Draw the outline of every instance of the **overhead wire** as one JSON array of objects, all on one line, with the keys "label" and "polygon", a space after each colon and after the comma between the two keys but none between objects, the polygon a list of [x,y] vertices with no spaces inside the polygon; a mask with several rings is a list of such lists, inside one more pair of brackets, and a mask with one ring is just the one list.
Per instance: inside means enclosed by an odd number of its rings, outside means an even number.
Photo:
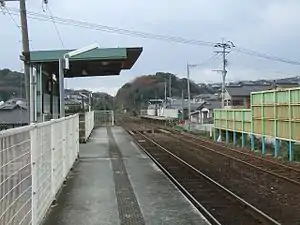
[{"label": "overhead wire", "polygon": [[284,72],[276,70],[271,69],[261,68],[255,67],[250,65],[250,67],[248,64],[244,64],[239,62],[237,65],[237,63],[233,63],[233,65],[234,65],[236,69],[237,67],[235,66],[241,66],[248,69],[261,72],[262,73],[270,73],[279,74],[284,76],[297,77],[300,75],[295,73]]},{"label": "overhead wire", "polygon": [[[185,44],[202,46],[209,47],[214,47],[215,43],[207,41],[204,41],[173,36],[168,36],[132,30],[115,27],[99,24],[76,20],[52,16],[56,23],[71,26],[79,27],[87,29],[99,30],[104,32],[117,34],[130,36],[139,37],[147,39],[152,39],[170,42],[182,43]],[[239,53],[252,56],[289,64],[299,66],[300,62],[286,59],[259,52],[241,47],[235,46],[232,50]],[[49,16],[34,12],[30,11],[27,11],[28,17],[35,20],[44,21],[48,21],[53,19]],[[19,12],[19,10],[15,8],[10,8],[10,10],[15,12]]]},{"label": "overhead wire", "polygon": [[13,22],[19,30],[21,30],[21,26],[19,25],[15,19],[12,14],[6,6],[4,5],[5,6],[0,6],[0,7],[2,10],[3,14],[5,14],[5,10],[6,11]]},{"label": "overhead wire", "polygon": [[296,65],[300,66],[300,62],[291,60],[285,59],[278,57],[263,53],[258,52],[256,51],[236,46],[233,50],[234,51],[244,54],[256,57],[268,59],[274,61],[276,61],[289,64]]},{"label": "overhead wire", "polygon": [[[104,32],[113,33],[124,35],[140,37],[150,39],[162,40],[171,42],[175,42],[202,46],[213,47],[214,43],[213,42],[209,42],[191,39],[186,39],[181,37],[169,36],[143,32],[114,27],[98,24],[75,20],[62,18],[58,17],[54,17],[54,18],[56,22],[57,23],[74,26],[91,29],[100,30]],[[29,11],[27,11],[28,17],[33,19],[46,21],[52,18],[50,18],[50,17],[42,14]],[[16,12],[17,9],[13,8],[10,10],[14,10]]]},{"label": "overhead wire", "polygon": [[193,64],[197,66],[197,67],[201,66],[200,67],[205,65],[210,62],[214,60],[216,60],[222,57],[220,56],[222,55],[217,54],[213,54],[205,60],[199,63]]},{"label": "overhead wire", "polygon": [[[44,3],[46,6],[46,10],[48,10],[52,21],[58,37],[63,48],[65,48],[64,42],[58,28],[55,20],[53,15],[49,4],[48,1],[44,1]],[[45,12],[45,10],[43,7],[43,11]]]}]

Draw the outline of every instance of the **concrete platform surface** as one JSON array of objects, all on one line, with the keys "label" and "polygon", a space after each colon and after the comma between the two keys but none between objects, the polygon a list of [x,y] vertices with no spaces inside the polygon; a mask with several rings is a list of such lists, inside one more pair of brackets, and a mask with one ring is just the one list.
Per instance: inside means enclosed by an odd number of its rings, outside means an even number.
[{"label": "concrete platform surface", "polygon": [[89,142],[80,146],[80,162],[74,169],[69,180],[58,197],[57,205],[52,208],[50,213],[43,224],[46,225],[72,225],[76,224],[93,225],[120,225],[141,225],[145,224],[149,225],[174,224],[186,225],[193,224],[202,225],[209,224],[206,220],[169,180],[153,162],[136,145],[129,135],[120,127],[103,128],[105,127],[94,130]]}]

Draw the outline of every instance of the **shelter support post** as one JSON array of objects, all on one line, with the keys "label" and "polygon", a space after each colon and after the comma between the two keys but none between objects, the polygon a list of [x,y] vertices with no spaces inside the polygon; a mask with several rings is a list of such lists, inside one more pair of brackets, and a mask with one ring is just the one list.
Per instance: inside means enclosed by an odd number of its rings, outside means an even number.
[{"label": "shelter support post", "polygon": [[60,118],[65,117],[65,103],[64,96],[65,98],[64,85],[64,61],[65,60],[61,59],[59,61],[59,89],[60,105]]}]

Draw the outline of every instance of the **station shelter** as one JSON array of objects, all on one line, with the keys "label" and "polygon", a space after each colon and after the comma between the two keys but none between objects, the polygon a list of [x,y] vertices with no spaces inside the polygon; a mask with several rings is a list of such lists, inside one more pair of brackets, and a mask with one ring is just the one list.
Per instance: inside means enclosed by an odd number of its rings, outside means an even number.
[{"label": "station shelter", "polygon": [[65,106],[64,99],[65,95],[64,88],[64,78],[90,77],[97,76],[107,76],[120,75],[121,71],[131,69],[141,54],[143,49],[141,47],[129,48],[101,48],[97,45],[94,45],[75,50],[57,50],[35,51],[30,51],[30,119],[31,123],[42,122],[66,116],[65,115]]}]

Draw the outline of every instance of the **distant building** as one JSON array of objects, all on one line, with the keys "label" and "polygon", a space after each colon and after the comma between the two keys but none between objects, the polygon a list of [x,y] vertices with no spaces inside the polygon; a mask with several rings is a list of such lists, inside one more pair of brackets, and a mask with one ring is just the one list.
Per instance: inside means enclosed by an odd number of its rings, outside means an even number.
[{"label": "distant building", "polygon": [[[166,107],[172,109],[177,109],[179,114],[181,115],[180,118],[188,119],[188,101],[187,99],[181,100],[183,99],[173,99],[171,104]],[[192,101],[191,99],[190,105],[191,113],[199,109],[203,102],[198,102],[193,99]]]},{"label": "distant building", "polygon": [[[172,117],[188,119],[188,100],[186,99],[168,99],[167,103],[163,102],[165,101],[161,99],[154,99],[149,101],[149,104],[147,110],[147,115],[151,116]],[[195,111],[200,107],[203,102],[198,102],[193,99],[190,103],[191,108],[191,112]]]},{"label": "distant building", "polygon": [[0,130],[8,129],[22,126],[30,124],[29,123],[29,115],[27,109],[26,101],[23,99],[11,99],[4,103],[4,104],[0,105]]},{"label": "distant building", "polygon": [[251,93],[254,92],[270,90],[276,88],[290,88],[300,86],[296,83],[277,82],[273,82],[275,83],[271,84],[263,85],[265,84],[257,85],[247,85],[243,84],[243,85],[228,86],[225,88],[224,107],[225,108],[250,108],[250,101]]},{"label": "distant building", "polygon": [[218,100],[212,100],[210,101],[209,101],[202,103],[200,107],[198,107],[198,109],[191,113],[191,122],[199,123],[204,124],[209,124],[213,123],[213,121],[214,113],[213,115],[214,109],[218,109],[222,108],[222,105],[220,101]]}]

